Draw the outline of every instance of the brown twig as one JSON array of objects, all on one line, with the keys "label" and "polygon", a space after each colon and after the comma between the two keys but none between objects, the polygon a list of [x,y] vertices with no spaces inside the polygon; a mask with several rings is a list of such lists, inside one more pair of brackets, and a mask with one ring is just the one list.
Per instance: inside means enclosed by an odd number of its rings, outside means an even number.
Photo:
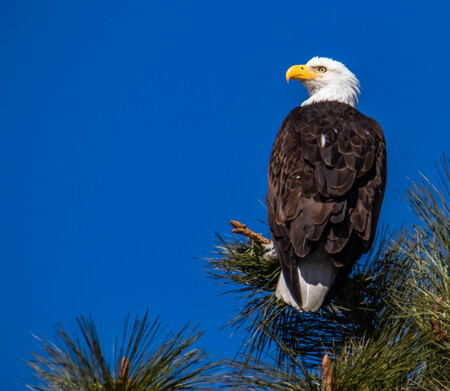
[{"label": "brown twig", "polygon": [[242,234],[245,236],[249,239],[258,244],[270,244],[271,242],[272,241],[264,237],[260,234],[258,234],[246,227],[248,226],[237,221],[232,220],[231,222],[230,220],[231,225],[235,228],[231,231],[234,233]]},{"label": "brown twig", "polygon": [[331,366],[331,362],[328,355],[329,354],[325,354],[322,360],[323,385],[324,386],[323,390],[326,391],[337,391],[340,389],[341,383],[339,379],[337,379],[333,380],[332,370]]},{"label": "brown twig", "polygon": [[121,366],[119,375],[116,382],[119,383],[124,383],[127,377],[128,373],[129,360],[125,357],[123,357],[121,361]]},{"label": "brown twig", "polygon": [[324,379],[324,391],[332,391],[332,370],[331,365],[328,354],[325,354],[322,360],[322,368]]},{"label": "brown twig", "polygon": [[436,339],[440,342],[444,342],[448,341],[448,336],[446,332],[443,328],[437,317],[437,315],[439,311],[440,304],[444,298],[440,297],[435,300],[437,301],[436,302],[434,308],[435,315],[432,318],[433,332],[435,335]]}]

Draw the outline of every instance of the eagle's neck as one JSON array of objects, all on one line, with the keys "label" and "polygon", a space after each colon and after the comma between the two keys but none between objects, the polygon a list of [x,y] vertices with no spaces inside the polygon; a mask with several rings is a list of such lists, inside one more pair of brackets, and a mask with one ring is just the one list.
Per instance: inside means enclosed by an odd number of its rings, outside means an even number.
[{"label": "eagle's neck", "polygon": [[335,84],[327,86],[322,86],[316,89],[314,85],[307,85],[305,82],[305,86],[307,89],[310,97],[302,103],[302,106],[308,105],[314,103],[324,101],[336,101],[348,104],[356,108],[358,101],[359,88],[357,83],[339,84]]}]

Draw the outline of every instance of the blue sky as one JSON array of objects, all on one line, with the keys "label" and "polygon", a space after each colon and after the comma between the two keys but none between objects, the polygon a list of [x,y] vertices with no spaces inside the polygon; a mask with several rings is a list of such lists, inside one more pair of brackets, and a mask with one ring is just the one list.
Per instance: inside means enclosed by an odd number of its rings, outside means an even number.
[{"label": "blue sky", "polygon": [[24,390],[23,381],[14,376],[29,377],[30,373],[23,361],[37,345],[30,333],[51,335],[57,321],[70,327],[70,321],[82,314],[90,314],[99,322],[105,346],[111,346],[114,336],[120,334],[126,312],[142,315],[147,308],[176,330],[189,321],[207,331],[201,343],[218,357],[232,357],[240,345],[241,335],[230,337],[231,329],[220,330],[234,315],[240,304],[206,277],[201,257],[206,257],[216,241],[214,232],[229,233],[229,219],[237,219],[266,234],[268,229],[257,220],[266,218],[260,202],[266,192],[267,163],[278,128],[289,111],[307,97],[300,83],[285,84],[285,72],[290,65],[305,63],[314,55],[332,57],[345,63],[359,78],[362,88],[359,110],[379,121],[385,131],[388,148],[389,177],[381,221],[395,228],[413,219],[401,198],[408,177],[417,178],[419,167],[435,179],[433,164],[449,146],[448,110],[450,83],[447,70],[450,58],[448,17],[449,1],[308,2],[236,1],[46,1],[0,1],[0,189],[0,309],[3,317],[0,323],[1,378],[4,390]]}]

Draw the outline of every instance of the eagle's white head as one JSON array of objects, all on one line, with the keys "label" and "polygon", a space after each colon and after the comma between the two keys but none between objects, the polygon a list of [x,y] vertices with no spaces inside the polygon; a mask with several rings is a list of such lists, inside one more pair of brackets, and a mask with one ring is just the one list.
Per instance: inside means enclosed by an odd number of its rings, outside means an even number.
[{"label": "eagle's white head", "polygon": [[308,91],[310,98],[303,102],[302,106],[321,101],[338,101],[356,107],[358,101],[359,87],[359,83],[354,74],[347,69],[342,63],[328,58],[318,57],[314,57],[306,65],[297,65],[290,67],[286,74],[286,78],[288,82],[292,79],[301,81]]}]

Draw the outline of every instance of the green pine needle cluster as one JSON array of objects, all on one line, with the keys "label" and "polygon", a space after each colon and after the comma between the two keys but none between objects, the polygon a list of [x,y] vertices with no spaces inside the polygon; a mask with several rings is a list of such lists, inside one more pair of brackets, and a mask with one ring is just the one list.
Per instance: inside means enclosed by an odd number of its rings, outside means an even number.
[{"label": "green pine needle cluster", "polygon": [[264,257],[266,250],[258,244],[233,240],[226,241],[219,237],[219,243],[216,248],[216,257],[208,259],[210,275],[225,285],[232,284],[227,292],[238,294],[245,303],[230,324],[234,328],[243,328],[247,334],[247,339],[242,349],[243,353],[255,354],[259,358],[263,353],[270,354],[275,350],[277,362],[281,365],[292,365],[292,357],[299,357],[312,363],[320,359],[326,352],[342,346],[348,338],[361,337],[369,330],[373,332],[376,327],[376,318],[384,304],[383,299],[388,281],[384,274],[391,273],[389,264],[386,266],[383,251],[385,247],[381,244],[379,253],[369,254],[364,267],[357,267],[347,283],[328,307],[316,313],[302,313],[275,297],[274,293],[281,270],[277,259]]},{"label": "green pine needle cluster", "polygon": [[124,334],[112,366],[104,356],[95,324],[92,319],[81,317],[77,320],[78,332],[71,336],[59,324],[55,342],[39,338],[43,353],[33,353],[34,360],[27,362],[34,371],[38,385],[28,386],[31,390],[40,391],[137,391],[150,390],[154,391],[214,389],[212,383],[217,382],[220,363],[210,361],[204,349],[193,347],[202,334],[195,329],[189,330],[188,324],[178,333],[166,332],[157,318],[151,323],[147,315],[141,320],[136,318],[129,333],[129,317],[125,320]]}]

